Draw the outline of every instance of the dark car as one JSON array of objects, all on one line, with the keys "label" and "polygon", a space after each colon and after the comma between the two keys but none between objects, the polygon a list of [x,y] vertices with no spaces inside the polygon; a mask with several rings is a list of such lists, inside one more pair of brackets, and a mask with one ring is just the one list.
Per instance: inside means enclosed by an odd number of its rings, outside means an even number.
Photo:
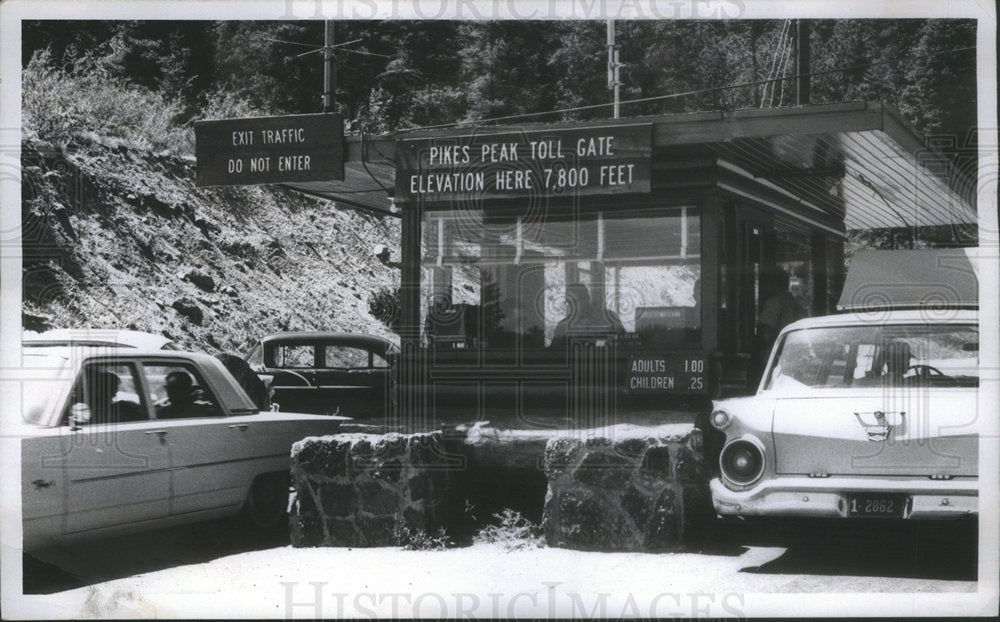
[{"label": "dark car", "polygon": [[397,346],[391,341],[377,336],[349,333],[319,332],[286,332],[267,335],[246,357],[270,391],[272,404],[282,411],[340,415],[358,418],[378,417],[384,414],[389,398],[390,357]]}]

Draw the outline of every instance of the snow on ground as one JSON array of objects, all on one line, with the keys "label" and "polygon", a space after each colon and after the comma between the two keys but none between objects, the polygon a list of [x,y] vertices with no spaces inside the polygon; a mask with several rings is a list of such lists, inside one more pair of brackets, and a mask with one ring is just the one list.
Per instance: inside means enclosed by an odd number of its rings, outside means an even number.
[{"label": "snow on ground", "polygon": [[[197,618],[440,617],[506,618],[511,617],[590,617],[736,616],[780,593],[789,594],[795,614],[843,612],[853,602],[850,594],[817,599],[815,592],[901,592],[901,605],[893,610],[899,615],[949,611],[949,603],[975,594],[947,596],[939,592],[974,592],[976,582],[746,572],[783,555],[785,548],[752,546],[735,555],[611,553],[592,553],[550,548],[506,551],[500,544],[479,544],[469,547],[438,551],[407,551],[396,548],[351,549],[343,548],[296,549],[285,547],[227,556],[206,563],[175,567],[45,596],[25,597],[32,617]],[[870,596],[857,604],[887,600]],[[917,594],[930,589],[939,594]]]}]

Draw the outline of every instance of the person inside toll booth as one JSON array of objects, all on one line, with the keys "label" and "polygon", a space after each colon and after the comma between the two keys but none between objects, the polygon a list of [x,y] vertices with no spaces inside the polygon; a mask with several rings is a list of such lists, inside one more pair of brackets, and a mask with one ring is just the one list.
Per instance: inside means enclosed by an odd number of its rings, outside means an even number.
[{"label": "person inside toll booth", "polygon": [[571,283],[566,286],[566,298],[567,314],[555,327],[551,347],[564,347],[568,338],[585,339],[597,341],[611,339],[623,336],[626,332],[620,319],[613,311],[593,305],[589,291],[585,285],[580,283]]},{"label": "person inside toll booth", "polygon": [[757,321],[755,337],[751,343],[747,379],[747,389],[751,392],[755,391],[763,374],[770,351],[779,333],[785,326],[806,316],[805,312],[795,299],[789,288],[790,279],[788,273],[780,268],[775,268],[762,278],[763,303]]},{"label": "person inside toll booth", "polygon": [[211,414],[211,404],[202,389],[193,386],[193,380],[188,372],[180,371],[172,371],[165,376],[164,389],[167,397],[155,403],[157,418],[171,418],[205,416]]}]

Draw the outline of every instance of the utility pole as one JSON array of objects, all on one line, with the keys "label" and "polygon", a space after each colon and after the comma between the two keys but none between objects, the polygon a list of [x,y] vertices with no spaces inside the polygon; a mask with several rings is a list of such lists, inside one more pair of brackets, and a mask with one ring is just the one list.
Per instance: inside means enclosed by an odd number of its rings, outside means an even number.
[{"label": "utility pole", "polygon": [[325,33],[323,53],[324,57],[323,113],[336,112],[335,88],[336,90],[336,68],[333,59],[334,33],[334,21],[330,20],[325,20]]},{"label": "utility pole", "polygon": [[806,105],[810,103],[810,25],[809,20],[797,19],[795,33],[795,86],[795,105]]},{"label": "utility pole", "polygon": [[620,71],[619,54],[615,44],[615,29],[614,20],[610,19],[607,22],[607,40],[608,62],[608,89],[613,90],[613,118],[618,119],[620,116],[619,92],[620,82]]}]

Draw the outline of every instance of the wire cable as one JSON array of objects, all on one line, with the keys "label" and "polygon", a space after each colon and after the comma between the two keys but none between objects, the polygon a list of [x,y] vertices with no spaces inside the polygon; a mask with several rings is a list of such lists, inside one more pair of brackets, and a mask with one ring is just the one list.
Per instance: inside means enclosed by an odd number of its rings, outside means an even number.
[{"label": "wire cable", "polygon": [[[898,58],[893,60],[877,61],[833,69],[752,81],[716,87],[711,87],[675,93],[621,101],[619,105],[642,103],[679,98],[714,92],[769,84],[779,81],[791,80],[807,77],[813,77],[899,62]],[[614,106],[612,102],[529,113],[523,113],[496,117],[398,129],[395,134],[435,129],[453,128],[470,125],[539,117],[539,116],[554,115],[600,109]],[[976,46],[971,46],[937,52],[928,56],[976,50]]]}]

